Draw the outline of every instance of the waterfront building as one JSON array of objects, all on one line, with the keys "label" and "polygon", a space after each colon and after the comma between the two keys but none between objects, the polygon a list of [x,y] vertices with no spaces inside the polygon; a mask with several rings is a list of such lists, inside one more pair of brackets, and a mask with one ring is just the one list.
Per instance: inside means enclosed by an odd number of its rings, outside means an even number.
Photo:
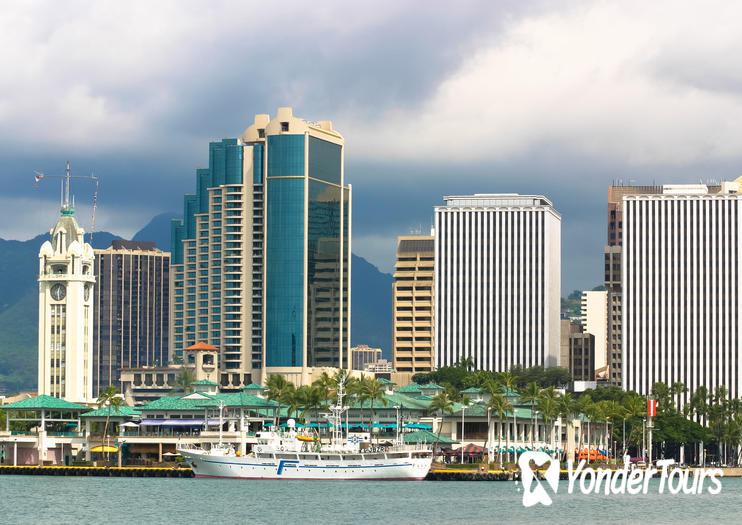
[{"label": "waterfront building", "polygon": [[373,365],[382,359],[382,348],[372,348],[367,345],[358,345],[350,349],[351,363],[351,370],[365,370],[368,365]]},{"label": "waterfront building", "polygon": [[110,384],[124,391],[120,381],[122,368],[168,365],[169,275],[170,254],[157,249],[154,242],[114,240],[108,249],[95,251],[94,273],[97,284],[94,290],[93,355],[93,393],[95,397]]},{"label": "waterfront building", "polygon": [[606,348],[607,336],[608,313],[607,304],[607,293],[604,289],[603,291],[583,291],[581,299],[581,324],[584,332],[594,335],[594,366],[596,370],[605,367],[607,363],[607,352]]},{"label": "waterfront building", "polygon": [[183,386],[182,381],[179,377],[184,375],[195,383],[204,381],[215,384],[219,377],[218,351],[216,347],[199,342],[183,350],[182,356],[177,363],[163,364],[156,363],[146,366],[120,368],[120,378],[121,390],[127,403],[133,406],[152,401],[170,393],[174,390]]},{"label": "waterfront building", "polygon": [[45,241],[40,248],[38,281],[39,285],[38,348],[38,393],[76,403],[87,403],[96,398],[93,388],[93,302],[92,292],[95,282],[93,271],[94,253],[92,247],[84,241],[84,230],[79,227],[74,215],[74,209],[69,200],[69,168],[68,164],[65,197],[59,220],[50,232],[50,240]]},{"label": "waterfront building", "polygon": [[435,244],[433,236],[411,235],[399,237],[393,287],[393,366],[396,371],[414,373],[429,372],[434,369],[433,335],[434,331],[433,313],[434,295],[434,262]]},{"label": "waterfront building", "polygon": [[351,187],[344,185],[343,153],[344,139],[327,120],[314,124],[294,117],[291,108],[280,108],[275,118],[260,114],[239,138],[210,143],[208,169],[197,169],[197,192],[184,198],[184,221],[175,221],[172,228],[171,323],[170,346],[175,356],[199,340],[219,348],[220,386],[235,390],[254,381],[263,382],[268,374],[279,373],[298,384],[310,383],[316,369],[327,367],[347,368],[350,337]]},{"label": "waterfront building", "polygon": [[496,371],[508,371],[513,365],[532,366],[555,366],[559,365],[561,218],[546,197],[514,194],[477,194],[479,195],[445,197],[446,205],[435,207],[435,366],[448,366],[470,357],[478,368]]},{"label": "waterfront building", "polygon": [[704,185],[665,185],[660,194],[626,195],[623,200],[623,247],[622,256],[623,316],[623,388],[647,395],[655,382],[673,383],[682,382],[689,389],[681,402],[700,386],[705,386],[710,392],[719,386],[725,386],[731,398],[738,398],[742,393],[742,369],[739,336],[742,319],[740,278],[742,259],[742,199],[739,194],[741,179],[712,189]]}]

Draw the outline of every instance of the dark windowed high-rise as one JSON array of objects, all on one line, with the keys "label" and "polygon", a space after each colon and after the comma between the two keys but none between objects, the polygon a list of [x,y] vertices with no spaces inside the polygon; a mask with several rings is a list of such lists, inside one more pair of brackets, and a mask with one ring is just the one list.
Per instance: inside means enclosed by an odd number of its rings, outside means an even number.
[{"label": "dark windowed high-rise", "polygon": [[113,240],[111,248],[95,251],[94,271],[97,281],[94,291],[93,356],[93,393],[96,398],[99,392],[111,384],[120,388],[120,368],[124,368],[168,364],[169,286],[170,254],[157,249],[153,242],[126,241]]}]

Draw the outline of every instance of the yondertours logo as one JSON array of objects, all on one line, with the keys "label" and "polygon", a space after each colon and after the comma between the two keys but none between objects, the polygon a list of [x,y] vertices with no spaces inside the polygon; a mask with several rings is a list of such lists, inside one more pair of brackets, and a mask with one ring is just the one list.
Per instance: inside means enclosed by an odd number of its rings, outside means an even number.
[{"label": "yondertours logo", "polygon": [[[724,476],[721,469],[707,469],[699,468],[692,471],[671,466],[675,464],[673,458],[656,461],[658,469],[650,466],[646,469],[635,468],[630,469],[628,464],[617,470],[600,467],[595,469],[586,465],[586,460],[581,460],[575,470],[572,460],[567,462],[567,494],[573,494],[577,485],[583,494],[626,494],[635,495],[640,493],[647,494],[649,490],[650,480],[655,474],[660,473],[658,492],[662,495],[666,489],[673,495],[678,493],[701,495],[705,490],[710,494],[715,495],[720,493],[722,489],[720,478]],[[553,501],[546,487],[556,494],[559,488],[560,467],[559,462],[544,452],[529,451],[522,454],[518,462],[521,472],[521,479],[524,491],[523,496],[523,506],[528,507],[538,504],[551,505]],[[546,485],[542,484],[532,469],[531,462],[540,470],[545,468],[542,477]]]}]

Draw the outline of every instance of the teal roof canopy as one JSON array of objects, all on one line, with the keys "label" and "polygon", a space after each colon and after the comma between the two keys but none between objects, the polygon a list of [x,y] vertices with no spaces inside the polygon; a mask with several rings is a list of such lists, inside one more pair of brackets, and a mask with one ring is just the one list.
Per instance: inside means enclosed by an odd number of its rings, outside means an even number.
[{"label": "teal roof canopy", "polygon": [[22,410],[47,409],[77,411],[84,411],[89,409],[85,406],[69,402],[65,400],[46,395],[39,395],[31,398],[0,406],[1,409],[10,410]]}]

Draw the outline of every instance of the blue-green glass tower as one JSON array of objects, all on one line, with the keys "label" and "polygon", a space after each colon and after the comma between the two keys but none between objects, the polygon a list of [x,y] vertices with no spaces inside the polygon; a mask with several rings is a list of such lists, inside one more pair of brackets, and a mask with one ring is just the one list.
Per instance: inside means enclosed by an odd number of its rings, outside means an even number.
[{"label": "blue-green glass tower", "polygon": [[275,119],[259,114],[239,139],[227,139],[210,144],[209,169],[197,169],[197,193],[184,197],[184,220],[173,223],[172,240],[171,302],[173,325],[170,333],[176,352],[200,340],[220,348],[220,379],[223,387],[229,388],[265,378],[266,372],[311,367],[346,367],[350,336],[350,308],[351,188],[343,185],[343,139],[328,122],[310,123],[294,117],[290,108],[280,108]]}]

